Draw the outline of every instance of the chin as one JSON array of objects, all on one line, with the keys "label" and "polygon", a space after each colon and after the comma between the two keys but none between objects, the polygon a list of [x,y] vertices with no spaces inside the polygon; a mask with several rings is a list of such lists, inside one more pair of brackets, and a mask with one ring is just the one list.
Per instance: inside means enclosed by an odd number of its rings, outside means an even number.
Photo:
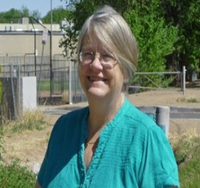
[{"label": "chin", "polygon": [[102,99],[108,96],[108,92],[106,92],[105,88],[104,90],[99,88],[90,88],[85,92],[89,100],[91,98]]}]

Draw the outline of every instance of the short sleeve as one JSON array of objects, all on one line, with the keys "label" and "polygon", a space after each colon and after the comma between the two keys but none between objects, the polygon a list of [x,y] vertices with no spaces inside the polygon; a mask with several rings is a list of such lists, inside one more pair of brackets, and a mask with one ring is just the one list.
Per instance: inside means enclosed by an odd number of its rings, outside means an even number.
[{"label": "short sleeve", "polygon": [[[51,174],[49,173],[48,172],[49,159],[50,155],[49,157],[50,148],[54,148],[54,143],[53,139],[54,141],[58,136],[59,138],[61,124],[64,116],[61,116],[57,121],[54,126],[52,131],[51,134],[48,144],[47,148],[42,164],[39,172],[37,178],[38,183],[43,187],[45,187],[47,183],[47,179],[49,179],[49,177],[47,177]],[[56,155],[56,150],[55,152],[52,153]],[[55,156],[50,156],[53,157]]]},{"label": "short sleeve", "polygon": [[154,126],[150,127],[146,133],[146,134],[143,145],[144,147],[143,155],[141,164],[140,179],[140,186],[138,187],[144,188],[148,187],[149,188],[168,188],[172,186],[176,186],[179,187],[178,169],[174,155],[173,151],[169,142],[162,130],[161,128]]},{"label": "short sleeve", "polygon": [[77,176],[78,169],[76,165],[74,165],[77,161],[79,148],[81,143],[81,136],[82,126],[85,125],[86,119],[88,112],[88,108],[84,108],[82,109],[73,111],[69,113],[63,115],[58,119],[53,128],[49,141],[46,153],[37,178],[38,183],[43,187],[66,187],[66,174],[70,177],[70,173],[72,173],[72,168]]},{"label": "short sleeve", "polygon": [[43,181],[45,173],[45,171],[47,163],[48,157],[47,158],[48,152],[48,150],[47,150],[44,158],[39,172],[37,178],[38,183],[42,186],[43,185]]}]

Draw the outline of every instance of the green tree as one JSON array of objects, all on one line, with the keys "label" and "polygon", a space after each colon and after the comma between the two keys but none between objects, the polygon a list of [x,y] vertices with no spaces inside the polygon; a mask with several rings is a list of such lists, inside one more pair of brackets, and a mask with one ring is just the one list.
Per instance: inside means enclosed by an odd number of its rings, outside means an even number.
[{"label": "green tree", "polygon": [[[199,71],[200,67],[200,57],[199,53],[200,45],[200,21],[199,17],[200,13],[200,0],[190,0],[192,1],[184,0],[151,0],[153,1],[145,0],[137,0],[133,1],[129,0],[97,0],[99,1],[91,0],[82,0],[78,1],[74,0],[70,0],[70,5],[75,7],[74,11],[74,15],[73,22],[75,24],[74,29],[75,31],[79,31],[86,18],[99,6],[105,4],[111,5],[119,12],[124,16],[127,12],[134,11],[138,14],[138,18],[143,19],[150,24],[154,24],[160,23],[159,27],[164,27],[162,33],[169,32],[172,33],[163,40],[164,42],[166,38],[171,37],[169,39],[173,45],[173,51],[162,57],[165,59],[166,68],[176,70],[181,70],[183,65],[185,65],[187,69],[187,73],[191,75],[193,71]],[[146,45],[140,45],[140,49],[147,49]],[[177,37],[174,37],[178,31]],[[145,28],[145,25],[141,25],[141,26]],[[176,32],[174,32],[174,28],[176,28]],[[153,19],[153,21],[147,21]],[[173,29],[172,24],[174,27]]]},{"label": "green tree", "polygon": [[[139,58],[137,72],[166,72],[166,57],[173,52],[174,48],[174,43],[178,40],[177,34],[177,30],[175,27],[165,24],[164,19],[156,17],[152,14],[148,15],[138,16],[139,12],[135,11],[131,11],[126,13],[126,19],[132,30],[138,42],[139,50]],[[144,78],[139,78],[143,85],[153,86],[154,85],[164,86],[168,85],[168,81],[164,75],[152,75],[147,77],[151,79],[151,81]],[[139,77],[135,77],[136,81]],[[152,84],[154,81],[155,85]]]},{"label": "green tree", "polygon": [[28,17],[30,14],[30,12],[28,8],[24,6],[22,6],[21,10],[19,10],[24,17]]},{"label": "green tree", "polygon": [[157,10],[161,9],[162,4],[157,0],[153,0],[149,5],[149,1],[143,1],[143,3],[138,3],[133,10],[127,11],[125,13],[125,17],[135,36],[138,42],[139,47],[140,51],[138,71],[151,71],[149,72],[158,71],[165,71],[166,67],[165,63],[166,61],[166,57],[173,52],[175,43],[178,39],[177,32],[177,28],[169,24],[166,24],[165,20],[161,13]]},{"label": "green tree", "polygon": [[63,53],[68,59],[74,60],[74,54],[76,50],[76,46],[77,42],[78,33],[74,32],[75,31],[74,28],[74,23],[73,25],[72,21],[68,21],[68,25],[65,26],[65,32],[66,32],[62,39],[61,38],[60,44],[59,46],[64,48]]},{"label": "green tree", "polygon": [[165,14],[164,15],[166,20],[171,23],[178,28],[178,33],[179,39],[176,44],[174,52],[168,57],[168,64],[174,64],[179,70],[181,69],[183,65],[185,65],[187,69],[187,74],[188,74],[190,78],[192,74],[194,71],[199,71],[200,67],[200,50],[199,52],[200,46],[200,21],[199,17],[200,13],[200,6],[197,6],[200,4],[200,0],[193,0],[189,1],[185,0],[167,0],[163,1],[163,6],[165,10]]},{"label": "green tree", "polygon": [[0,23],[17,23],[19,18],[20,18],[24,16],[21,11],[13,8],[8,11],[6,12],[1,12],[0,15]]},{"label": "green tree", "polygon": [[[135,1],[109,0],[93,1],[95,0],[85,0],[75,4],[75,9],[73,13],[74,35],[78,32],[86,19],[97,7],[103,4],[107,4],[112,6],[119,12],[124,16],[136,37],[139,44],[140,52],[138,71],[145,71],[149,72],[156,71],[166,71],[166,56],[173,52],[173,46],[177,39],[177,29],[169,24],[167,25],[162,15],[163,13],[159,10],[163,7],[159,0],[152,0],[151,3],[147,0],[142,1]],[[62,41],[62,45],[66,48],[70,47],[67,37]],[[163,81],[159,79],[159,83],[163,83]],[[67,29],[65,33],[68,33]],[[69,45],[63,45],[67,43]],[[73,37],[70,38],[73,39]]]},{"label": "green tree", "polygon": [[67,10],[71,10],[74,9],[74,5],[77,3],[83,1],[81,0],[59,0],[62,2],[66,2],[66,8]]},{"label": "green tree", "polygon": [[8,11],[4,12],[0,12],[0,23],[18,23],[20,18],[25,17],[32,17],[39,18],[41,17],[39,11],[36,10],[32,12],[30,12],[28,8],[24,6],[22,6],[21,10],[15,9],[13,8]]},{"label": "green tree", "polygon": [[41,19],[41,13],[37,10],[33,10],[35,11],[30,12],[30,17],[35,17],[33,18]]},{"label": "green tree", "polygon": [[[67,18],[69,19],[71,15],[71,11],[69,11],[61,7],[59,7],[52,10],[52,20],[54,24],[57,24],[61,22],[61,21],[66,19]],[[49,11],[42,19],[43,23],[51,23],[51,11]]]}]

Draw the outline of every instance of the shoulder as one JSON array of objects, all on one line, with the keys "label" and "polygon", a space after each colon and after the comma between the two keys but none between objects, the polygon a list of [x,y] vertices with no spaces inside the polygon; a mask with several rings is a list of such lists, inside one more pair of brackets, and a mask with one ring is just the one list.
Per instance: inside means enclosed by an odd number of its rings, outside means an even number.
[{"label": "shoulder", "polygon": [[126,101],[127,105],[123,108],[125,109],[124,114],[122,117],[122,121],[121,122],[122,128],[119,129],[126,129],[126,131],[130,132],[133,137],[136,138],[133,140],[136,140],[142,143],[148,142],[148,139],[153,139],[164,140],[162,141],[166,142],[166,136],[164,132],[161,127],[158,126],[155,121],[153,115],[151,116],[145,113],[133,105],[128,101]]},{"label": "shoulder", "polygon": [[60,124],[62,124],[68,122],[74,122],[74,123],[78,121],[81,121],[86,115],[88,111],[88,107],[84,107],[86,108],[82,108],[80,109],[74,110],[68,113],[63,115],[60,117],[59,118],[56,122],[55,125],[56,126]]},{"label": "shoulder", "polygon": [[65,132],[69,132],[78,128],[80,128],[80,126],[84,120],[85,119],[87,118],[88,112],[88,107],[84,107],[86,108],[83,108],[75,110],[72,111],[59,117],[54,126],[52,132],[52,134],[60,134]]},{"label": "shoulder", "polygon": [[132,104],[127,100],[126,101],[124,107],[125,111],[123,119],[124,119],[129,126],[134,126],[132,127],[143,129],[150,129],[155,127],[156,126],[156,122],[154,121],[153,117],[151,117]]}]

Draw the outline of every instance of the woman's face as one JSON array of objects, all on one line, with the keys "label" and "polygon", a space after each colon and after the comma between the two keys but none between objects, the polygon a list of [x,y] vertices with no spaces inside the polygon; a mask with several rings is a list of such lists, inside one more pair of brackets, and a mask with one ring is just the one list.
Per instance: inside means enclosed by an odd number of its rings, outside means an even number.
[{"label": "woman's face", "polygon": [[[124,77],[119,65],[112,54],[112,52],[108,51],[105,52],[105,50],[102,45],[98,41],[92,40],[92,42],[89,41],[87,37],[83,40],[83,42],[81,51],[82,53],[83,61],[79,63],[79,77],[82,87],[88,98],[88,100],[92,98],[95,99],[101,99],[105,98],[108,99],[114,97],[118,97],[123,93],[123,89]],[[91,51],[93,55],[92,61],[89,63],[87,63],[87,54],[90,54]],[[109,63],[114,66],[111,68],[109,68],[101,64],[106,63],[104,62]],[[86,54],[85,59],[83,56]]]}]

